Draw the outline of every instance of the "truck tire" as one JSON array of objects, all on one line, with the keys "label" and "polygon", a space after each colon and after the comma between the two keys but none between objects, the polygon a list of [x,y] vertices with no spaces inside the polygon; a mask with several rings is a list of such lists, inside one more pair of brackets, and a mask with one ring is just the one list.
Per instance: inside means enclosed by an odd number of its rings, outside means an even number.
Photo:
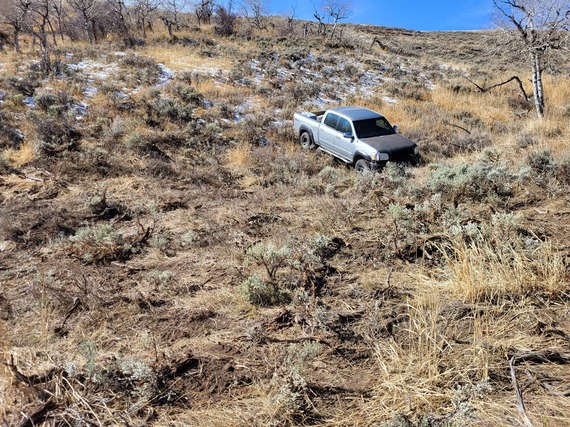
[{"label": "truck tire", "polygon": [[299,141],[302,148],[308,150],[315,148],[315,145],[310,134],[306,131],[302,131],[300,134]]},{"label": "truck tire", "polygon": [[371,170],[371,168],[370,164],[367,160],[363,159],[360,159],[356,162],[354,167],[357,173],[364,173]]}]

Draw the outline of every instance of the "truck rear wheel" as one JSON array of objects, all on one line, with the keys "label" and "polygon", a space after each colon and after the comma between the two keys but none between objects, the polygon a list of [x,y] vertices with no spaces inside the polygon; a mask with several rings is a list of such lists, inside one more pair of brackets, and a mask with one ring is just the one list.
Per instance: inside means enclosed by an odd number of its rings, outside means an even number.
[{"label": "truck rear wheel", "polygon": [[300,135],[299,140],[301,147],[306,150],[313,149],[315,146],[309,133],[305,131],[302,131]]},{"label": "truck rear wheel", "polygon": [[356,162],[354,167],[357,173],[364,173],[371,170],[371,166],[369,162],[364,159],[360,159]]}]

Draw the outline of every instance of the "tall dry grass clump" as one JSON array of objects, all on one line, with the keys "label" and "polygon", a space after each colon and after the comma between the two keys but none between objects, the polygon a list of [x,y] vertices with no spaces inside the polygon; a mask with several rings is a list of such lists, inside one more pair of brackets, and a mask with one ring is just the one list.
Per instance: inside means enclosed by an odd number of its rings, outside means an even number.
[{"label": "tall dry grass clump", "polygon": [[251,157],[252,145],[246,142],[240,142],[230,149],[228,150],[227,155],[228,165],[239,168],[240,167],[247,167],[252,161]]},{"label": "tall dry grass clump", "polygon": [[379,410],[377,414],[382,418],[390,416],[394,411],[405,412],[412,406],[418,410],[428,407],[432,410],[444,400],[448,399],[443,383],[449,381],[449,377],[438,371],[439,357],[444,345],[443,336],[439,333],[437,323],[440,301],[434,293],[414,297],[408,304],[408,325],[401,339],[388,344],[384,343],[377,343],[374,348],[378,369],[378,375],[375,400]]},{"label": "tall dry grass clump", "polygon": [[455,295],[464,301],[472,303],[506,298],[518,298],[536,293],[543,295],[550,298],[563,296],[568,294],[569,286],[562,255],[553,248],[551,242],[544,242],[534,249],[527,251],[507,245],[497,248],[487,243],[474,244],[470,245],[462,244],[454,249],[453,256],[448,259],[449,277],[449,285]]}]

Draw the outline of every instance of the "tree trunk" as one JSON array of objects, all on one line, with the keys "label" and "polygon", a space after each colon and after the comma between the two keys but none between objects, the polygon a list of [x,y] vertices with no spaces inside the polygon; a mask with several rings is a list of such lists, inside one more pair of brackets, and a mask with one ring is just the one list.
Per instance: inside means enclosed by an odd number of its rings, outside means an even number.
[{"label": "tree trunk", "polygon": [[531,52],[532,72],[532,77],[533,91],[536,111],[539,118],[543,118],[544,114],[544,92],[543,90],[541,62],[540,51],[534,50]]},{"label": "tree trunk", "polygon": [[86,11],[82,11],[82,13],[84,24],[84,30],[88,38],[88,40],[91,45],[94,43],[93,36],[91,30],[91,25],[89,17]]},{"label": "tree trunk", "polygon": [[47,23],[51,33],[53,41],[53,45],[57,47],[57,42],[56,33],[52,24],[51,25],[51,21],[48,19]]},{"label": "tree trunk", "polygon": [[46,75],[51,72],[51,68],[50,50],[47,31],[44,23],[40,28],[40,47],[42,51],[42,69]]},{"label": "tree trunk", "polygon": [[330,35],[330,39],[332,40],[335,34],[336,29],[337,25],[337,19],[335,19],[334,22],[332,30]]},{"label": "tree trunk", "polygon": [[14,43],[14,48],[16,53],[20,53],[19,35],[20,31],[19,29],[14,29],[14,33],[13,37]]}]

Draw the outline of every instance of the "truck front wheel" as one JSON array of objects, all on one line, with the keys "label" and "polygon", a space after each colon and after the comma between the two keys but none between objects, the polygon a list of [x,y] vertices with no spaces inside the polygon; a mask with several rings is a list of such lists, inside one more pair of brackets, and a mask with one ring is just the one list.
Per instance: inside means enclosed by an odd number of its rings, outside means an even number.
[{"label": "truck front wheel", "polygon": [[299,139],[300,144],[302,148],[307,150],[312,149],[316,146],[314,144],[310,135],[308,132],[304,131],[305,132],[301,132]]},{"label": "truck front wheel", "polygon": [[356,162],[354,167],[357,173],[364,173],[371,170],[371,167],[370,162],[364,159],[360,159]]}]

